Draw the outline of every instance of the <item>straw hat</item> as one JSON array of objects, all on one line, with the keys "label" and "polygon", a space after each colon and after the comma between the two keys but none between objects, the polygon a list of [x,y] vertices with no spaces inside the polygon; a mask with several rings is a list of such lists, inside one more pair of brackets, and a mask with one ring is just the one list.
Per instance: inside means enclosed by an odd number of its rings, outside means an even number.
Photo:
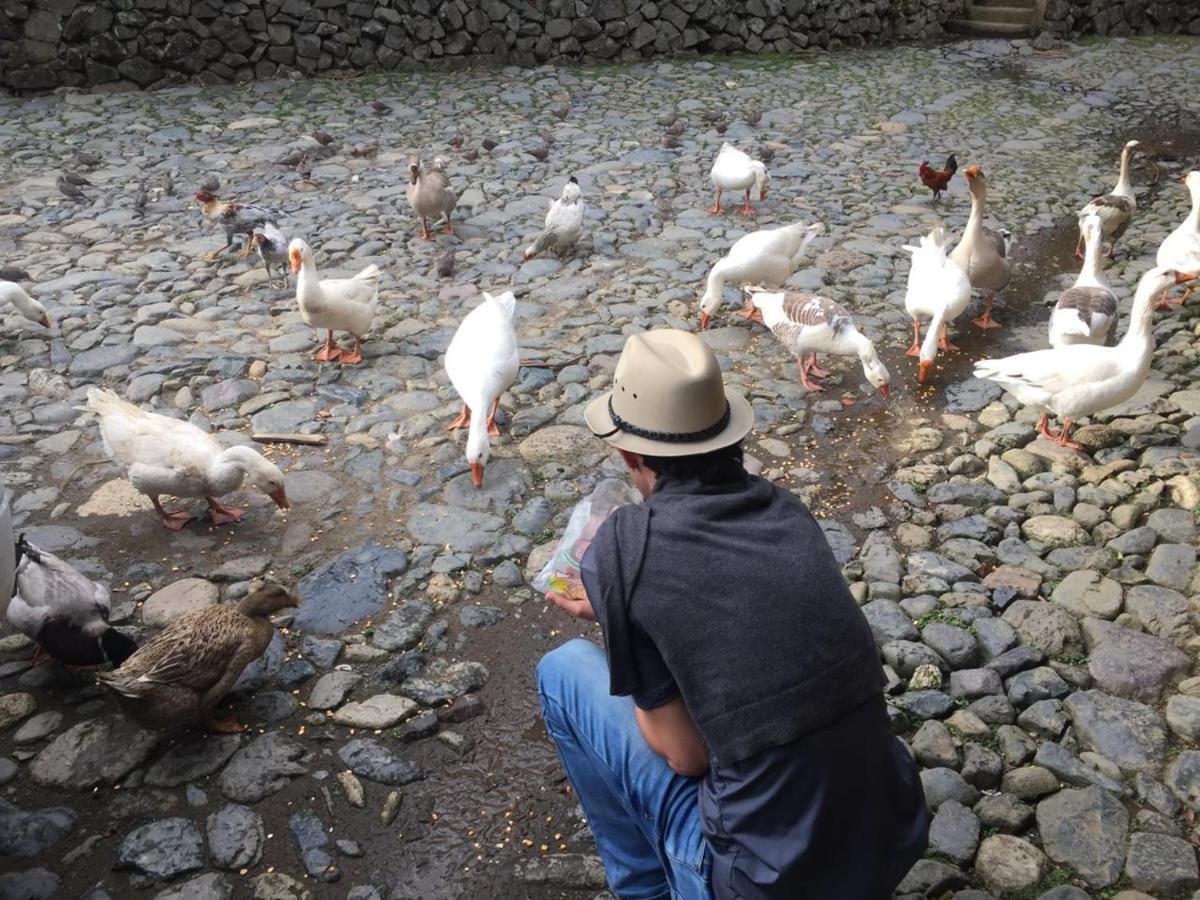
[{"label": "straw hat", "polygon": [[589,402],[584,415],[591,432],[617,448],[642,455],[673,457],[704,453],[737,443],[750,431],[754,420],[753,410],[743,396],[725,387],[716,357],[704,341],[693,333],[672,329],[663,329],[629,336],[616,367],[613,389]]}]

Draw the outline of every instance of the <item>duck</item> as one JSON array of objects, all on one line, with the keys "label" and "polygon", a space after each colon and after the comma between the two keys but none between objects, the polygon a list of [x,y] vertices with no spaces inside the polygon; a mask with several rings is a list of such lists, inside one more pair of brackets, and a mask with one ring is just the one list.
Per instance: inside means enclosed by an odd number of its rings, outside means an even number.
[{"label": "duck", "polygon": [[1007,257],[1009,241],[1007,232],[984,228],[983,221],[986,215],[987,179],[978,165],[973,165],[964,171],[971,197],[971,211],[962,239],[950,254],[950,259],[966,272],[973,289],[986,292],[985,308],[983,314],[971,322],[977,326],[986,329],[1002,327],[990,315],[995,293],[1003,289],[1011,278],[1010,264]]},{"label": "duck", "polygon": [[744,205],[737,211],[743,215],[748,215],[754,212],[751,205],[750,194],[752,188],[758,189],[760,202],[766,199],[770,179],[764,163],[751,157],[726,141],[721,147],[710,171],[710,178],[716,190],[715,204],[708,212],[718,214],[723,211],[720,202],[722,191],[745,191]]},{"label": "duck", "polygon": [[50,657],[70,667],[90,667],[108,664],[119,666],[137,650],[137,644],[133,639],[109,625],[112,598],[104,586],[90,580],[63,560],[31,543],[22,535],[11,545],[11,533],[0,537],[16,549],[13,593],[7,609],[7,620],[19,631],[37,643],[34,665]]},{"label": "duck", "polygon": [[765,324],[797,359],[802,383],[809,391],[822,392],[826,388],[816,379],[831,374],[815,365],[817,352],[858,357],[868,382],[886,399],[890,398],[890,373],[879,358],[873,342],[859,331],[850,312],[844,307],[829,298],[807,293],[750,291],[750,306],[754,311],[752,318]]},{"label": "duck", "polygon": [[489,458],[490,438],[501,434],[495,420],[500,396],[516,379],[519,368],[518,342],[513,323],[517,299],[510,291],[495,296],[484,291],[483,301],[465,317],[451,340],[445,355],[445,369],[463,404],[462,413],[447,426],[447,430],[467,428],[466,458],[475,487],[482,486],[485,467]]},{"label": "duck", "polygon": [[275,632],[270,616],[300,603],[284,586],[271,582],[255,582],[237,605],[214,605],[190,612],[175,620],[128,657],[118,669],[98,675],[96,679],[116,694],[119,702],[130,717],[151,728],[163,728],[204,720],[211,732],[236,733],[243,730],[236,717],[221,721],[214,720],[213,713],[220,700],[234,685],[246,666],[266,652]]},{"label": "duck", "polygon": [[288,279],[289,245],[288,239],[275,224],[268,222],[255,228],[251,236],[251,244],[262,262],[270,283],[274,284],[272,267],[277,266],[281,272],[283,281],[282,287],[286,288]]},{"label": "duck", "polygon": [[253,449],[238,445],[225,448],[210,435],[189,422],[145,411],[108,390],[92,387],[87,393],[87,408],[97,414],[104,450],[111,460],[124,468],[132,486],[149,498],[163,525],[176,532],[195,516],[185,511],[166,511],[160,503],[160,495],[206,498],[214,526],[241,521],[246,511],[221,505],[216,498],[238,489],[247,478],[282,509],[290,508],[283,475],[279,468]]},{"label": "duck", "polygon": [[[295,238],[287,247],[292,272],[297,274],[297,301],[304,321],[315,329],[327,329],[326,342],[315,351],[313,358],[318,361],[337,361],[344,365],[355,365],[362,362],[361,342],[363,336],[371,329],[382,271],[375,265],[369,265],[351,278],[321,279],[311,249],[303,239]],[[356,344],[351,352],[343,350],[334,342],[334,330],[348,332]]]},{"label": "duck", "polygon": [[[1196,274],[1155,267],[1144,274],[1138,283],[1127,331],[1119,343],[1112,347],[1080,344],[1023,353],[1000,359],[979,361],[974,368],[974,376],[995,382],[1013,393],[1020,402],[1040,411],[1037,432],[1062,447],[1079,450],[1083,446],[1069,437],[1076,420],[1117,406],[1132,397],[1144,383],[1149,373],[1155,344],[1152,328],[1155,302],[1175,284],[1182,284],[1197,278]],[[1051,413],[1061,419],[1061,429],[1056,433],[1048,427]]]},{"label": "duck", "polygon": [[1129,165],[1132,154],[1141,145],[1138,140],[1130,140],[1124,145],[1121,155],[1118,181],[1112,192],[1096,197],[1083,207],[1078,214],[1081,232],[1076,251],[1077,257],[1083,258],[1082,248],[1084,241],[1082,230],[1083,220],[1090,215],[1099,215],[1103,225],[1103,238],[1110,241],[1109,258],[1115,254],[1115,244],[1128,227],[1136,208],[1136,198],[1129,175]]},{"label": "duck", "polygon": [[451,187],[446,171],[446,160],[441,156],[434,158],[429,171],[423,173],[419,158],[412,158],[409,163],[410,183],[407,188],[407,198],[410,205],[421,221],[421,238],[433,239],[428,226],[429,219],[436,221],[444,216],[445,223],[442,233],[453,235],[450,216],[457,203],[457,195]]},{"label": "duck", "polygon": [[[768,289],[779,289],[795,271],[809,243],[824,231],[822,223],[806,225],[801,221],[791,225],[755,231],[740,237],[730,248],[726,255],[714,265],[707,276],[706,287],[700,301],[700,329],[707,329],[713,316],[721,305],[725,283],[753,285]],[[749,318],[751,313],[744,310],[737,314]]]},{"label": "duck", "polygon": [[[912,255],[912,265],[909,272],[905,297],[905,308],[912,320],[914,332],[913,341],[905,355],[918,357],[918,383],[926,380],[939,351],[954,351],[959,349],[948,340],[948,329],[965,310],[970,301],[971,285],[965,270],[946,255],[944,229],[939,224],[919,240],[919,246],[904,246]],[[921,340],[921,321],[927,317],[929,322],[924,341]]]},{"label": "duck", "polygon": [[1118,300],[1104,279],[1100,266],[1100,251],[1103,238],[1103,227],[1100,217],[1093,214],[1086,217],[1081,227],[1085,240],[1086,252],[1083,266],[1073,286],[1061,292],[1051,315],[1049,326],[1049,342],[1052,347],[1060,347],[1076,344],[1106,345],[1114,342],[1118,315]]},{"label": "duck", "polygon": [[523,260],[528,261],[540,253],[550,250],[563,254],[573,250],[582,233],[584,214],[584,205],[580,186],[575,176],[570,176],[561,193],[560,197],[552,202],[546,215],[543,229],[537,238],[523,253]]},{"label": "duck", "polygon": [[0,280],[0,299],[8,302],[26,319],[48,328],[52,327],[52,323],[43,304],[29,296],[20,285],[12,281]]},{"label": "duck", "polygon": [[[1180,179],[1189,189],[1191,201],[1190,212],[1181,224],[1167,236],[1157,251],[1156,260],[1157,266],[1191,272],[1200,271],[1200,171],[1193,170]],[[1158,308],[1165,308],[1172,303],[1182,305],[1192,293],[1195,285],[1188,285],[1184,294],[1177,299],[1168,301],[1164,296]]]}]

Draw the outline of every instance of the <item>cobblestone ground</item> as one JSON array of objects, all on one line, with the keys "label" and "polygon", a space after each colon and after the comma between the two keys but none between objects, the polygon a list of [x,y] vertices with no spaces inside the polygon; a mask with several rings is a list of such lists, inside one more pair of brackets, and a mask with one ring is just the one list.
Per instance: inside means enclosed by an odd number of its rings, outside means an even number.
[{"label": "cobblestone ground", "polygon": [[[1133,168],[1140,208],[1108,274],[1123,302],[1189,203],[1177,176],[1198,164],[1197,42],[1166,38],[1095,42],[1041,55],[1002,40],[809,56],[254,84],[243,88],[0,100],[0,262],[27,269],[55,324],[48,332],[6,310],[0,318],[0,482],[13,489],[19,528],[114,588],[114,621],[140,635],[187,609],[238,597],[263,572],[300,585],[306,604],[239,684],[231,705],[252,728],[242,736],[160,736],[132,727],[90,677],[30,663],[31,645],[10,633],[0,640],[0,898],[591,898],[604,888],[590,839],[538,722],[531,674],[539,653],[580,629],[546,608],[525,584],[573,505],[612,463],[582,426],[582,404],[606,385],[625,335],[654,326],[693,327],[706,268],[747,228],[804,220],[827,225],[792,286],[820,290],[853,308],[893,371],[893,402],[886,406],[849,362],[834,360],[830,392],[812,397],[796,381],[794,362],[763,329],[733,318],[734,292],[707,338],[755,405],[758,425],[747,447],[768,476],[798,492],[819,512],[888,663],[895,724],[918,758],[935,821],[930,851],[900,889],[909,897],[1185,897],[1198,887],[1194,811],[1200,803],[1200,719],[1194,514],[1200,506],[1200,340],[1193,306],[1159,315],[1154,372],[1139,396],[1080,431],[1090,455],[1063,453],[1034,438],[1032,411],[969,375],[971,359],[1043,346],[1049,302],[1073,278],[1074,210],[1115,182],[1118,147],[1137,136],[1148,151]],[[286,470],[289,512],[251,495],[243,524],[166,532],[102,454],[93,417],[76,409],[94,383],[243,443],[253,431],[325,435],[324,446],[273,445],[265,451]],[[917,389],[902,301],[908,258],[903,248],[940,218],[957,234],[969,210],[961,179],[935,207],[915,177],[918,162],[951,152],[988,173],[994,220],[1014,232],[1018,273],[997,309],[1003,332],[958,328],[963,352]],[[373,261],[386,270],[378,317],[359,368],[317,364],[293,298],[247,259],[202,260],[223,238],[204,227],[190,195],[212,174],[225,194],[279,209],[285,232],[308,239],[324,269],[350,272]],[[481,491],[471,487],[459,438],[441,430],[458,406],[438,359],[480,290],[515,290],[524,369],[501,405],[504,429]],[[752,217],[708,214],[707,170],[721,140],[773,149],[771,194]],[[421,241],[403,200],[408,155],[444,155],[461,198],[456,236]],[[520,261],[549,200],[573,173],[587,197],[587,232],[574,258]],[[78,147],[101,155],[83,201],[62,197],[54,180]],[[663,146],[664,113],[687,123],[676,148]],[[278,159],[310,151],[311,184]],[[454,276],[438,279],[433,259],[453,247]],[[335,137],[327,157],[305,136],[317,128]],[[361,614],[348,628],[338,616],[353,602]]]}]

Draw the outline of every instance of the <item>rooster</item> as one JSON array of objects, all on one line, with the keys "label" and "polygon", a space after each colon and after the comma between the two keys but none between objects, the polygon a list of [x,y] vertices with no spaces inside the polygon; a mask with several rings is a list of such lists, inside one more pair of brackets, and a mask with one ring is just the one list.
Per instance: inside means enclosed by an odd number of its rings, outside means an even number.
[{"label": "rooster", "polygon": [[278,217],[273,213],[259,206],[234,202],[222,202],[214,195],[202,189],[193,196],[200,203],[203,216],[208,220],[220,223],[226,233],[227,243],[222,248],[209,254],[207,258],[211,260],[234,245],[234,235],[241,234],[246,236],[247,242],[243,256],[249,256],[253,251],[253,244],[249,241],[255,229],[266,223],[276,221]]},{"label": "rooster", "polygon": [[950,181],[957,170],[957,161],[952,153],[947,159],[944,168],[940,171],[932,169],[927,159],[921,162],[919,169],[919,175],[921,182],[933,192],[933,201],[939,200],[942,191],[946,190]]}]

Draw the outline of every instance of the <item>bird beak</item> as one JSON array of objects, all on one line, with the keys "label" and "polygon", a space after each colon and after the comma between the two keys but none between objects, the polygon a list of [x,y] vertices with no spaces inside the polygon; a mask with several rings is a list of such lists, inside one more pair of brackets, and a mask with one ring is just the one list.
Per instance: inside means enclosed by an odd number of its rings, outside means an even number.
[{"label": "bird beak", "polygon": [[1187,178],[1186,174],[1182,176],[1177,180],[1181,183],[1182,183],[1186,184]]},{"label": "bird beak", "polygon": [[280,509],[290,509],[290,503],[286,495],[284,486],[281,486],[269,494]]},{"label": "bird beak", "polygon": [[291,251],[289,254],[290,267],[293,274],[299,273],[302,264],[301,255],[298,251]]},{"label": "bird beak", "polygon": [[918,372],[917,379],[919,383],[924,383],[932,366],[932,362],[926,361],[920,361],[918,367]]},{"label": "bird beak", "polygon": [[702,331],[708,329],[712,317],[707,312],[700,312],[700,328]]},{"label": "bird beak", "polygon": [[480,463],[471,463],[469,467],[474,485],[477,489],[482,486],[484,474],[484,465]]},{"label": "bird beak", "polygon": [[1200,276],[1200,273],[1188,273],[1177,271],[1176,273],[1175,280],[1176,284],[1182,284],[1193,280]]},{"label": "bird beak", "polygon": [[[882,384],[878,389],[880,393],[885,400],[890,400],[890,386],[886,384]],[[918,375],[919,379],[920,379],[920,374]]]},{"label": "bird beak", "polygon": [[47,328],[52,328],[52,323],[48,315],[43,314],[40,320],[40,324]]}]

